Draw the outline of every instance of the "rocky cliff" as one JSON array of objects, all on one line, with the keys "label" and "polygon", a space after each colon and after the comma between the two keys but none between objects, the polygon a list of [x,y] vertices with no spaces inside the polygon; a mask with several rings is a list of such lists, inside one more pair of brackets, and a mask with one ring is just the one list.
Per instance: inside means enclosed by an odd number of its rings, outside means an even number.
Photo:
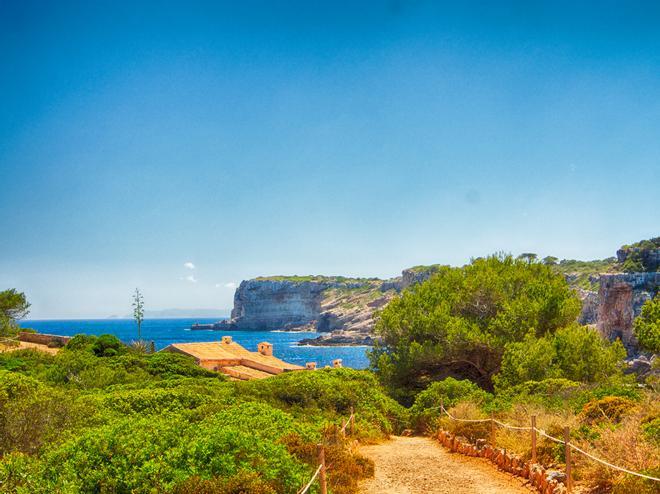
[{"label": "rocky cliff", "polygon": [[307,325],[318,319],[321,309],[322,293],[334,285],[329,282],[323,282],[311,281],[297,282],[285,280],[266,280],[255,279],[243,281],[235,292],[234,305],[228,325],[233,329],[262,330],[286,329]]},{"label": "rocky cliff", "polygon": [[[314,330],[324,333],[318,338],[303,340],[302,344],[328,345],[337,344],[373,344],[373,329],[377,310],[385,306],[394,296],[413,285],[424,282],[440,269],[440,265],[414,267],[404,270],[401,276],[387,280],[313,276],[282,276],[259,278],[243,281],[236,291],[231,319],[220,323],[218,329],[265,330]],[[607,339],[614,340],[619,337],[630,354],[634,355],[637,349],[633,331],[633,320],[638,315],[644,302],[657,294],[660,289],[660,272],[616,273],[631,256],[646,267],[655,267],[660,251],[653,243],[651,249],[644,243],[637,243],[618,252],[619,260],[611,258],[600,261],[562,261],[555,266],[575,289],[584,305],[578,320],[581,324],[595,325]]]},{"label": "rocky cliff", "polygon": [[642,305],[648,300],[652,299],[660,290],[660,272],[644,272],[640,273],[605,274],[600,277],[600,287],[597,297],[597,317],[595,323],[602,335],[610,340],[620,339],[630,354],[634,354],[637,349],[637,343],[633,333],[633,319],[640,314]]},{"label": "rocky cliff", "polygon": [[312,276],[282,276],[258,278],[241,282],[235,293],[231,319],[219,324],[219,329],[256,330],[315,330],[325,334],[315,339],[303,340],[301,344],[373,344],[374,317],[377,310],[383,307],[397,294],[407,287],[426,280],[437,270],[438,266],[420,267],[402,271],[402,276],[386,280]]}]

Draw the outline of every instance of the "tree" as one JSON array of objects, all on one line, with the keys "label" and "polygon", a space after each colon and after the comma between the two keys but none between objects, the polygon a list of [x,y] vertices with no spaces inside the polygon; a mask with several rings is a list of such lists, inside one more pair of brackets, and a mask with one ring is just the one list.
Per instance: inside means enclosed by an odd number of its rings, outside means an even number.
[{"label": "tree", "polygon": [[27,301],[25,294],[14,289],[9,289],[0,292],[0,335],[5,336],[11,336],[15,335],[18,329],[16,321],[25,318],[29,312],[30,305]]},{"label": "tree", "polygon": [[534,253],[523,253],[518,256],[518,259],[526,260],[527,262],[531,263],[536,261],[538,256]]},{"label": "tree", "polygon": [[642,307],[641,314],[634,320],[634,332],[642,349],[656,354],[660,352],[660,296],[656,295],[652,300],[648,300]]},{"label": "tree", "polygon": [[493,377],[499,370],[506,345],[513,342],[521,342],[529,337],[540,338],[572,323],[580,311],[580,302],[563,277],[544,264],[497,254],[484,259],[476,259],[462,268],[441,267],[431,279],[406,291],[387,305],[379,315],[375,330],[382,338],[370,355],[371,363],[383,382],[403,401],[410,401],[415,392],[425,388],[430,382],[450,377],[469,379],[489,390],[493,388]]},{"label": "tree", "polygon": [[555,265],[557,264],[559,260],[557,257],[553,256],[547,256],[542,259],[543,264],[548,265]]},{"label": "tree", "polygon": [[137,324],[138,334],[138,340],[141,340],[141,326],[144,316],[144,303],[142,295],[137,287],[133,296],[133,315],[135,320]]}]

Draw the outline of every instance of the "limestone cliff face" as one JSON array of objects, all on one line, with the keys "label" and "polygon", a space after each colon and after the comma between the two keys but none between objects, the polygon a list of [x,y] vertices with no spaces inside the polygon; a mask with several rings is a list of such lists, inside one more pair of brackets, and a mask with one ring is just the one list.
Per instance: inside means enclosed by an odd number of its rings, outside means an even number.
[{"label": "limestone cliff face", "polygon": [[350,288],[352,284],[317,281],[306,281],[302,282],[283,280],[254,279],[242,282],[234,294],[234,306],[229,323],[233,329],[258,330],[267,330],[284,329],[303,326],[317,322],[321,312],[321,303],[323,299],[323,292],[331,288]]},{"label": "limestone cliff face", "polygon": [[367,337],[373,328],[375,311],[386,304],[396,293],[394,289],[382,290],[384,281],[380,280],[334,281],[330,279],[317,279],[312,281],[257,279],[242,282],[235,292],[233,309],[230,320],[222,324],[227,329],[250,330],[261,330],[312,329],[324,332],[330,332],[335,330],[358,332]]},{"label": "limestone cliff face", "polygon": [[433,274],[439,270],[440,265],[432,265],[428,266],[420,266],[403,270],[400,283],[400,289],[405,289],[413,285],[422,283],[430,278]]},{"label": "limestone cliff face", "polygon": [[598,294],[597,319],[596,324],[602,335],[610,340],[620,339],[630,354],[634,354],[637,349],[637,343],[633,333],[633,319],[640,314],[642,305],[657,294],[660,289],[660,272],[648,272],[646,273],[604,274],[600,276],[600,288]]},{"label": "limestone cliff face", "polygon": [[372,344],[375,313],[404,288],[428,278],[423,269],[417,269],[414,276],[404,276],[387,280],[308,277],[302,279],[295,277],[260,278],[243,281],[235,292],[233,309],[230,320],[220,323],[220,329],[255,330],[315,330],[325,333],[314,344]]},{"label": "limestone cliff face", "polygon": [[588,325],[596,324],[598,320],[599,302],[599,296],[598,292],[578,288],[576,291],[582,303],[582,307],[581,312],[578,318],[578,323]]}]

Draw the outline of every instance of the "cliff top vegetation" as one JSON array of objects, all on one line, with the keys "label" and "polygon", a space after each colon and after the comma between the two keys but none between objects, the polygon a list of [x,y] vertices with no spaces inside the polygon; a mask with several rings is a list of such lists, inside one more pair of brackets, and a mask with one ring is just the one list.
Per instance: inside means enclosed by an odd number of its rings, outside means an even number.
[{"label": "cliff top vegetation", "polygon": [[552,265],[555,271],[567,276],[569,284],[574,287],[578,287],[586,290],[597,291],[599,287],[599,281],[598,276],[603,273],[617,272],[619,270],[617,260],[614,256],[601,260],[583,261],[579,260],[567,259],[562,260],[557,263]]},{"label": "cliff top vegetation", "polygon": [[408,268],[407,267],[407,271],[411,271],[415,273],[424,272],[438,269],[442,266],[444,265],[441,264],[432,264],[428,265],[418,265]]},{"label": "cliff top vegetation", "polygon": [[625,245],[621,247],[617,253],[618,260],[621,265],[622,270],[626,272],[652,272],[660,270],[660,237],[656,237],[647,240],[643,240],[630,245]]},{"label": "cliff top vegetation", "polygon": [[350,283],[373,284],[382,282],[382,280],[378,278],[363,278],[355,277],[335,276],[313,275],[275,275],[271,276],[266,276],[256,277],[255,280],[262,281],[286,281],[294,283],[314,282],[321,283]]}]

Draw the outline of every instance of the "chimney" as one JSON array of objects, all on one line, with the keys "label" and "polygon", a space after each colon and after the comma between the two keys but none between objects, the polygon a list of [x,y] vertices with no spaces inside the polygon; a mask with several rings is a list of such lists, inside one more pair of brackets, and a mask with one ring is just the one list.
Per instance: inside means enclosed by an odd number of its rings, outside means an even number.
[{"label": "chimney", "polygon": [[231,344],[232,342],[232,337],[230,336],[222,336],[222,343],[225,344]]},{"label": "chimney", "polygon": [[343,363],[342,359],[334,359],[332,363],[332,366],[335,368],[342,368],[343,365],[341,364]]},{"label": "chimney", "polygon": [[258,353],[265,356],[272,356],[273,354],[273,345],[267,342],[262,342],[258,344]]},{"label": "chimney", "polygon": [[307,362],[305,365],[306,370],[316,370],[316,362]]}]

